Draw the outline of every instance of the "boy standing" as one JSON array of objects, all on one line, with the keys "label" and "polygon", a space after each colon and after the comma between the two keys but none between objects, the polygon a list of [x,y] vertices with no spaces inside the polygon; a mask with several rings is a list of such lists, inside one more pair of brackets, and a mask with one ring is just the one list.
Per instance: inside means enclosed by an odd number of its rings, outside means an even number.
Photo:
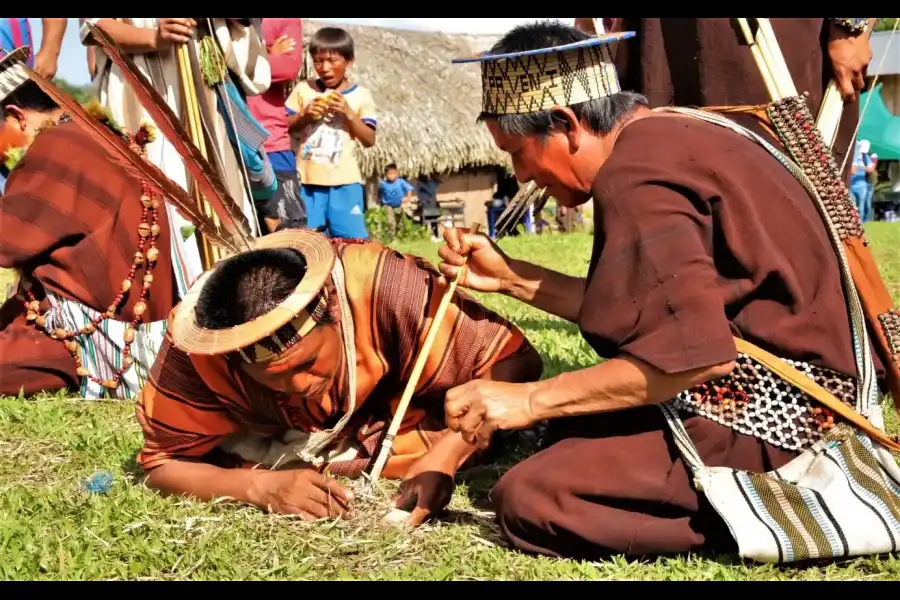
[{"label": "boy standing", "polygon": [[252,114],[270,134],[264,145],[278,183],[278,188],[274,196],[258,208],[260,220],[264,222],[269,233],[281,228],[304,228],[308,217],[300,195],[296,160],[291,147],[285,104],[286,91],[300,71],[302,60],[302,20],[298,18],[263,18],[262,23],[262,33],[268,52],[272,81],[268,90],[261,95],[247,97],[247,103]]},{"label": "boy standing", "polygon": [[291,93],[286,103],[290,132],[298,134],[299,149],[297,155],[301,194],[307,208],[309,229],[325,228],[332,237],[368,239],[364,218],[364,196],[363,179],[354,154],[352,140],[358,140],[365,148],[375,146],[377,125],[374,101],[369,91],[347,79],[346,71],[355,58],[353,39],[344,29],[329,27],[318,30],[311,40],[309,50],[318,77],[298,84]]},{"label": "boy standing", "polygon": [[378,191],[380,204],[384,207],[387,214],[389,235],[393,239],[402,218],[402,206],[404,201],[408,201],[412,198],[413,187],[406,179],[400,178],[396,165],[392,163],[385,168],[384,177],[379,183]]}]

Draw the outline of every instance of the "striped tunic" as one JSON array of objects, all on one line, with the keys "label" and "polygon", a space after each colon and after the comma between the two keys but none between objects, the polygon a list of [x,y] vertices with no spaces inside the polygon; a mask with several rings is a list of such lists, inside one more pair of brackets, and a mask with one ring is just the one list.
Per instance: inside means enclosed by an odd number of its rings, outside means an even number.
[{"label": "striped tunic", "polygon": [[[167,335],[136,410],[146,440],[137,461],[147,471],[173,460],[204,460],[220,466],[254,466],[220,447],[231,435],[244,432],[276,440],[291,430],[306,432],[332,427],[348,407],[346,364],[341,360],[333,387],[323,395],[311,396],[274,390],[293,370],[289,353],[263,374],[251,377],[243,367],[222,357],[189,355],[175,348]],[[445,288],[438,283],[439,273],[424,260],[402,254],[375,243],[354,243],[347,245],[337,242],[344,266],[347,293],[355,329],[356,365],[356,409],[336,445],[350,451],[332,459],[327,468],[336,475],[356,476],[366,468],[377,451],[377,445],[399,401]],[[393,453],[384,470],[384,477],[398,477],[445,432],[443,407],[446,390],[487,374],[497,362],[530,348],[520,331],[506,320],[459,291],[446,314],[393,447]],[[257,381],[269,378],[273,385],[264,386]]]},{"label": "striped tunic", "polygon": [[[36,283],[32,292],[42,301],[42,313],[51,307],[44,291],[104,312],[117,295],[130,270],[137,245],[142,212],[140,181],[124,173],[110,160],[108,152],[86,135],[77,123],[62,123],[41,132],[10,175],[0,208],[0,268],[17,269]],[[80,387],[72,357],[61,342],[50,338],[26,322],[22,293],[10,298],[0,311],[0,394],[17,394],[22,387],[25,393]],[[162,232],[156,242],[160,254],[143,319],[146,323],[163,320],[176,302],[166,210],[159,210],[159,222]],[[137,284],[128,294],[119,314],[130,317],[140,288]]]}]

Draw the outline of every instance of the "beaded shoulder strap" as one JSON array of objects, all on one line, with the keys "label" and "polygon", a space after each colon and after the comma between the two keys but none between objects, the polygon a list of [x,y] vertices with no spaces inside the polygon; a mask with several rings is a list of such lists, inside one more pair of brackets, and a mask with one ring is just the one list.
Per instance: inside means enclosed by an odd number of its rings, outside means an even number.
[{"label": "beaded shoulder strap", "polygon": [[886,447],[900,453],[900,444],[877,429],[865,418],[842,402],[811,378],[806,376],[788,363],[747,341],[740,338],[734,338],[737,350],[762,364],[780,377],[786,382],[793,385],[863,431],[868,435]]},{"label": "beaded shoulder strap", "polygon": [[802,168],[759,135],[720,115],[706,111],[679,107],[662,107],[654,110],[658,112],[672,112],[695,118],[727,128],[759,144],[786,168],[805,189],[817,208],[829,234],[830,241],[839,261],[841,277],[845,294],[845,300],[850,318],[858,378],[856,408],[862,415],[868,415],[872,406],[876,404],[878,391],[876,382],[873,357],[864,313],[858,291],[856,287],[838,228],[834,222],[831,212]]}]

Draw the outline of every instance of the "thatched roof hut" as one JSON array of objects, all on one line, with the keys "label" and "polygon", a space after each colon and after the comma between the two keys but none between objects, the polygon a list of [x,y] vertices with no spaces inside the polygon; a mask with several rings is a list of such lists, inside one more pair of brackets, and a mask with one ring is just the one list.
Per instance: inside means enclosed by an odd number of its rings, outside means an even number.
[{"label": "thatched roof hut", "polygon": [[[379,123],[377,144],[369,149],[357,148],[361,170],[366,178],[380,177],[384,166],[394,162],[403,176],[411,178],[434,173],[454,173],[470,167],[509,166],[509,156],[497,149],[484,125],[476,123],[481,101],[480,71],[476,64],[453,65],[451,59],[487,50],[498,36],[470,36],[318,22],[303,19],[305,48],[314,32],[324,26],[340,26],[352,35],[356,48],[356,62],[350,73],[351,80],[365,86],[372,92],[377,106]],[[314,67],[305,50],[306,63],[300,77],[314,76]]]}]

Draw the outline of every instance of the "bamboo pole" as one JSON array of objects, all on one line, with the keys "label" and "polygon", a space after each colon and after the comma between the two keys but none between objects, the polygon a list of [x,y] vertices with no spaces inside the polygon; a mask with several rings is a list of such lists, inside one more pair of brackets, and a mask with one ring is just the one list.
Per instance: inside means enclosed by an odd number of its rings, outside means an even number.
[{"label": "bamboo pole", "polygon": [[778,43],[769,19],[765,18],[756,18],[758,27],[757,38],[769,64],[772,75],[780,92],[780,98],[799,96],[782,52]]},{"label": "bamboo pole", "polygon": [[739,18],[737,20],[740,27],[750,48],[752,56],[762,76],[770,98],[773,99],[778,96],[778,89],[773,78],[761,49],[756,40],[753,36],[747,19]]},{"label": "bamboo pole", "polygon": [[[465,267],[464,265],[457,273],[450,283],[441,300],[430,327],[394,416],[391,422],[380,451],[370,475],[370,485],[374,486],[380,476],[390,454],[393,444],[393,440],[399,429],[417,386],[432,346],[436,338],[441,323],[448,309],[458,284],[459,279]],[[476,221],[469,230],[475,235],[479,232],[480,226]]]},{"label": "bamboo pole", "polygon": [[[197,87],[195,83],[189,87],[193,117],[196,124],[199,147],[205,159],[209,160],[209,152],[206,145],[206,140],[203,129],[203,122],[197,94]],[[194,74],[191,60],[189,55],[190,49],[187,45],[183,45],[183,58],[182,59],[186,69],[186,74],[190,78],[191,82],[195,82]],[[222,259],[222,252],[220,248],[204,240],[204,243],[212,260],[211,266]],[[211,208],[208,203],[203,200],[203,207],[208,217],[211,217],[216,227],[221,227],[221,222],[218,216]]]},{"label": "bamboo pole", "polygon": [[[208,160],[208,153],[200,116],[195,84],[187,44],[181,44],[176,47],[176,56],[181,80],[184,111],[184,116],[192,141],[200,151],[204,158]],[[218,248],[205,239],[199,231],[195,231],[201,252],[201,258],[204,270],[208,270],[222,258]],[[212,217],[214,223],[218,226],[220,223],[210,207],[203,197],[196,185],[193,185],[193,192],[199,207],[208,217]]]}]

